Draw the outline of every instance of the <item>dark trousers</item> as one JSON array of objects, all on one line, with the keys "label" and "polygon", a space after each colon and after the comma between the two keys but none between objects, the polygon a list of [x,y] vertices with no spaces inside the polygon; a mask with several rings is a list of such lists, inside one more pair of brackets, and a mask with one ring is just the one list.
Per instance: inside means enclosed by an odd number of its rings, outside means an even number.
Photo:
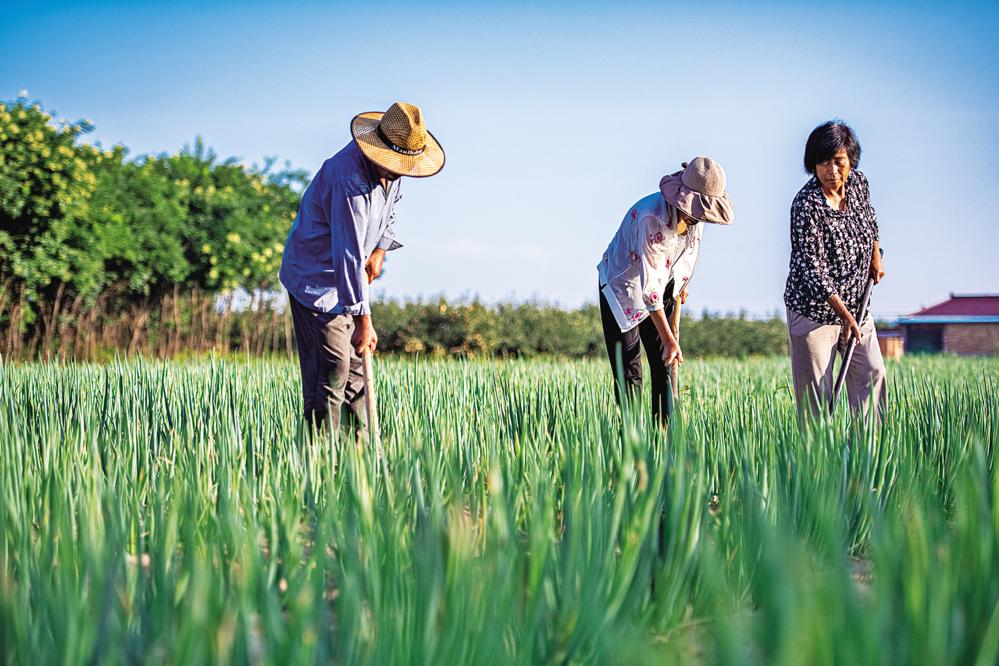
[{"label": "dark trousers", "polygon": [[[647,317],[637,327],[625,332],[621,331],[602,291],[599,293],[601,317],[605,341],[614,379],[615,399],[621,404],[623,394],[633,401],[640,395],[642,384],[642,369],[640,348],[644,346],[650,369],[652,395],[652,414],[664,424],[668,421],[673,405],[670,371],[662,359],[663,345],[658,332],[651,318]],[[674,300],[671,295],[675,284],[670,280],[663,293],[664,314],[668,320],[673,312]],[[619,383],[623,376],[623,388]]]},{"label": "dark trousers", "polygon": [[317,428],[327,424],[334,433],[340,428],[342,410],[347,418],[347,423],[358,438],[364,438],[367,421],[364,400],[363,364],[350,342],[354,327],[353,317],[349,315],[334,315],[313,311],[289,296],[298,350],[302,382],[303,414],[306,424]]}]

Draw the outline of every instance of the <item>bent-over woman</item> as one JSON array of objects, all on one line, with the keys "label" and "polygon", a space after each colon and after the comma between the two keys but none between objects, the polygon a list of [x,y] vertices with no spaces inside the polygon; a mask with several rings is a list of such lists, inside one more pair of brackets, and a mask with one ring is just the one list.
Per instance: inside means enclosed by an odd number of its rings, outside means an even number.
[{"label": "bent-over woman", "polygon": [[[686,302],[686,290],[698,256],[703,223],[732,224],[734,211],[726,190],[726,176],[721,166],[709,157],[696,157],[680,171],[664,177],[660,183],[660,191],[643,198],[630,208],[598,265],[601,318],[606,345],[615,383],[615,394],[619,404],[623,393],[633,398],[641,390],[642,378],[640,346],[644,346],[651,371],[653,415],[665,423],[673,407],[669,365],[682,363],[682,351],[667,322],[676,301]],[[624,387],[618,385],[619,376],[623,377]]]}]

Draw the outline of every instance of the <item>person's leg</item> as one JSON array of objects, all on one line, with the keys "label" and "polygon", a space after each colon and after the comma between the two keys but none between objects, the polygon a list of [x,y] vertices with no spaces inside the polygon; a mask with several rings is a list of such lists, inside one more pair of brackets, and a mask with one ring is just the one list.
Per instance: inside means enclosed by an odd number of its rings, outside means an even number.
[{"label": "person's leg", "polygon": [[[650,318],[646,318],[639,326],[640,335],[650,369],[652,409],[653,416],[660,420],[663,424],[667,423],[673,408],[672,380],[669,366],[664,363],[663,356],[663,344],[658,331]],[[673,312],[674,302],[672,298],[664,299],[664,315],[668,322]],[[665,292],[670,294],[672,282]]]},{"label": "person's leg", "polygon": [[841,327],[837,325],[823,325],[788,309],[787,314],[793,382],[799,417],[802,421],[806,413],[816,418],[827,409],[832,390],[832,373]]},{"label": "person's leg", "polygon": [[877,339],[876,330],[872,318],[868,317],[861,327],[862,338],[856,347],[851,364],[847,370],[845,381],[848,395],[848,401],[852,412],[867,418],[869,409],[873,404],[874,410],[873,422],[876,428],[880,425],[887,402],[886,368]]},{"label": "person's leg", "polygon": [[302,414],[307,428],[312,428],[319,425],[316,419],[317,401],[316,388],[318,383],[319,367],[319,358],[322,346],[319,324],[308,309],[289,294],[289,306],[291,310],[299,360],[301,377],[303,401]]},{"label": "person's leg", "polygon": [[353,317],[350,321],[346,336],[348,342],[347,346],[349,355],[349,369],[344,389],[343,412],[351,429],[358,441],[367,441],[367,414],[365,402],[365,390],[363,368],[363,361],[349,341],[354,329]]},{"label": "person's leg", "polygon": [[321,410],[321,415],[329,426],[332,433],[340,429],[341,411],[345,402],[346,387],[351,374],[351,364],[354,354],[350,339],[353,328],[352,318],[348,315],[316,315],[322,323],[321,334],[322,346],[320,352],[319,372],[317,378],[317,411]]},{"label": "person's leg", "polygon": [[604,295],[601,291],[599,295],[602,326],[608,355],[612,371],[616,402],[622,405],[622,388],[619,384],[619,379],[623,374],[625,393],[631,400],[641,392],[642,374],[639,335],[636,329],[625,332],[621,331]]}]

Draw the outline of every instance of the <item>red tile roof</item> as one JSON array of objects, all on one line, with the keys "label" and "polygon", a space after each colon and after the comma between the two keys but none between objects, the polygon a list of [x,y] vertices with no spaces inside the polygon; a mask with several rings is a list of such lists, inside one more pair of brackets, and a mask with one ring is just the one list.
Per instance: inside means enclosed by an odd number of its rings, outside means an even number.
[{"label": "red tile roof", "polygon": [[934,316],[999,316],[999,294],[963,295],[952,294],[949,300],[919,311],[908,317]]}]

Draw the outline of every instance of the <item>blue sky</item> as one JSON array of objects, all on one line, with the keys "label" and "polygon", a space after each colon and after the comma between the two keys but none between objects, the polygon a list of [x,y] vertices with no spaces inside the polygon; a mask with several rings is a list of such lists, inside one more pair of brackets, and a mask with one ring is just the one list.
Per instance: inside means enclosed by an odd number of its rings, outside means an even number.
[{"label": "blue sky", "polygon": [[999,292],[999,174],[999,4],[824,3],[512,3],[475,6],[467,3],[46,3],[6,7],[0,29],[0,99],[13,99],[21,88],[63,117],[91,119],[97,128],[89,140],[127,145],[134,153],[175,151],[199,134],[221,154],[253,163],[273,155],[311,172],[349,140],[349,121],[356,112],[385,109],[396,99],[418,103],[449,156],[444,173],[432,179],[404,181],[397,234],[406,247],[393,255],[376,293],[386,296],[478,295],[487,300],[536,298],[569,306],[595,300],[595,264],[630,204],[657,189],[659,178],[697,154],[711,155],[726,168],[737,221],[731,228],[708,227],[690,295],[693,310],[767,312],[780,309],[788,255],[788,206],[805,179],[800,156],[809,130],[834,116],[853,124],[864,148],[861,169],[868,175],[879,216],[888,277],[876,291],[874,312],[891,317],[945,299],[949,292]]}]

